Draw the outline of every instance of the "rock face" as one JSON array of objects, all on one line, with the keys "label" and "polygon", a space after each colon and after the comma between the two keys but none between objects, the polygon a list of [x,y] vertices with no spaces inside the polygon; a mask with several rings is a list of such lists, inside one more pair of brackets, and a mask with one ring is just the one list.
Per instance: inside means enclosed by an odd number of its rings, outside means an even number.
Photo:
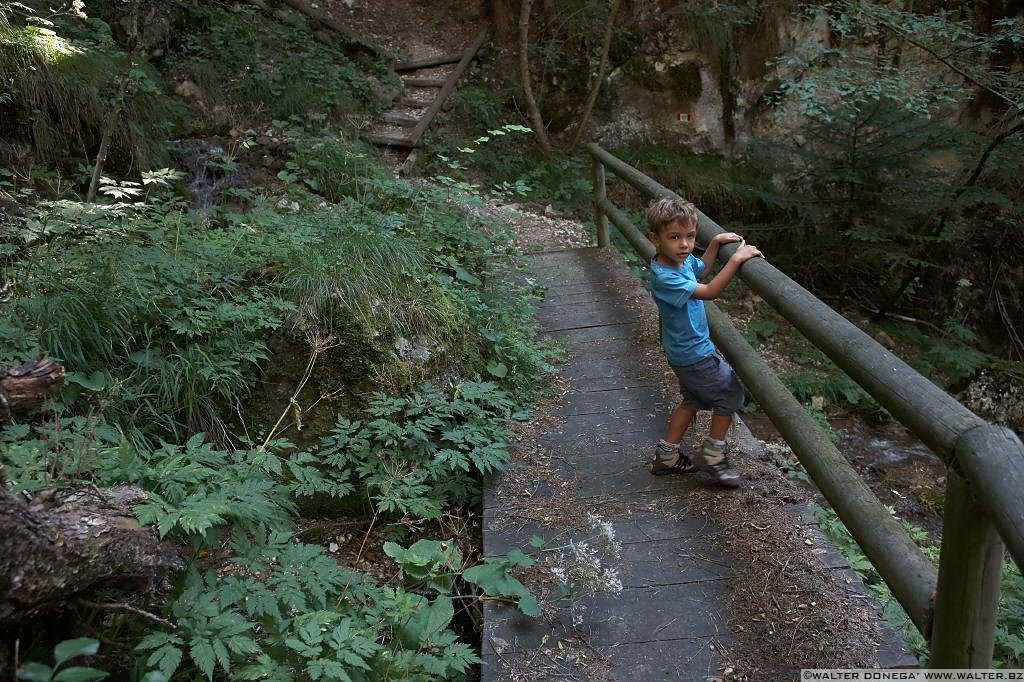
[{"label": "rock face", "polygon": [[[715,17],[689,15],[659,16],[656,7],[641,22],[661,28],[650,28],[649,39],[609,73],[599,119],[592,126],[592,135],[599,143],[611,146],[648,142],[670,143],[698,153],[715,152],[729,154],[764,126],[767,113],[762,100],[775,88],[766,61],[808,41],[827,41],[827,28],[822,21],[804,22],[794,15],[792,4],[783,2],[760,9],[744,23]],[[770,121],[771,127],[778,128],[778,121]]]}]

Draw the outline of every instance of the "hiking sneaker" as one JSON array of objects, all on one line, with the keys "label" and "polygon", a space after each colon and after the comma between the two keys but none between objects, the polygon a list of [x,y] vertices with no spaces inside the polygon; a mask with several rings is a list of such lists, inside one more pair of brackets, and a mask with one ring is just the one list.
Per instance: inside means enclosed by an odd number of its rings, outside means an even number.
[{"label": "hiking sneaker", "polygon": [[[696,471],[697,467],[693,464],[689,456],[671,444],[664,443],[656,446],[653,460],[649,465],[650,472],[654,475],[663,475],[675,473],[690,473]],[[671,446],[666,449],[666,445]]]},{"label": "hiking sneaker", "polygon": [[713,476],[719,485],[731,488],[739,487],[742,483],[742,479],[731,468],[725,452],[724,442],[720,447],[709,439],[706,439],[698,457],[700,462],[700,468]]}]

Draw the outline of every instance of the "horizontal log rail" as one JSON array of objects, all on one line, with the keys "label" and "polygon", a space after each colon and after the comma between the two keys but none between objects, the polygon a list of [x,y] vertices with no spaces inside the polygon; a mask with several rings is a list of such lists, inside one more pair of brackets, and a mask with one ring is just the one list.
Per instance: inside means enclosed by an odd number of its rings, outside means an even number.
[{"label": "horizontal log rail", "polygon": [[[990,667],[998,597],[992,586],[992,572],[1001,564],[1004,541],[1018,566],[1024,567],[1024,447],[1013,431],[987,423],[765,260],[755,258],[742,265],[739,274],[749,287],[784,317],[942,459],[950,470],[940,567],[938,572],[804,409],[713,303],[706,304],[713,341],[733,366],[920,631],[932,641],[932,662],[947,667]],[[593,162],[595,220],[599,245],[608,245],[607,224],[610,220],[641,257],[648,261],[656,250],[647,238],[607,197],[605,182],[606,168],[649,199],[678,195],[595,144],[583,145]],[[699,210],[698,241],[705,246],[722,228]],[[731,243],[720,248],[719,259],[725,262],[738,246]]]}]

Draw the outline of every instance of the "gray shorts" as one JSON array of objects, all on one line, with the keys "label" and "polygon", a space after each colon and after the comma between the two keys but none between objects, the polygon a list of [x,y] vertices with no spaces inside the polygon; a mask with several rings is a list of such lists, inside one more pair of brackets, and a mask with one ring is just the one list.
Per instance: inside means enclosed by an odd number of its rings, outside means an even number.
[{"label": "gray shorts", "polygon": [[742,385],[729,364],[716,354],[691,365],[683,366],[672,365],[673,370],[678,378],[682,397],[681,405],[684,409],[696,411],[709,410],[715,415],[724,416],[731,416],[741,408],[745,401],[745,394]]}]

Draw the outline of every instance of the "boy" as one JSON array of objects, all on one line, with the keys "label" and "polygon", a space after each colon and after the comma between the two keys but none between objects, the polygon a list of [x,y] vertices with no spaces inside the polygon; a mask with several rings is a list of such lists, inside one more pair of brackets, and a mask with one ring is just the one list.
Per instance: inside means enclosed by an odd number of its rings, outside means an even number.
[{"label": "boy", "polygon": [[[744,391],[730,366],[717,355],[710,339],[703,301],[718,298],[741,264],[762,254],[755,246],[745,244],[741,236],[731,232],[715,235],[700,259],[693,255],[697,231],[698,214],[694,204],[681,199],[664,198],[652,203],[647,212],[650,238],[658,252],[651,262],[651,291],[658,307],[662,323],[662,344],[668,360],[679,380],[682,401],[673,411],[664,439],[656,446],[654,458],[649,467],[652,474],[685,473],[701,468],[712,474],[720,485],[735,488],[741,484],[741,479],[730,467],[725,451],[725,436],[734,414],[744,403]],[[679,446],[698,410],[712,410],[710,430],[695,464]],[[712,271],[720,245],[731,242],[741,242],[738,249],[710,282],[703,284],[697,281]]]}]

